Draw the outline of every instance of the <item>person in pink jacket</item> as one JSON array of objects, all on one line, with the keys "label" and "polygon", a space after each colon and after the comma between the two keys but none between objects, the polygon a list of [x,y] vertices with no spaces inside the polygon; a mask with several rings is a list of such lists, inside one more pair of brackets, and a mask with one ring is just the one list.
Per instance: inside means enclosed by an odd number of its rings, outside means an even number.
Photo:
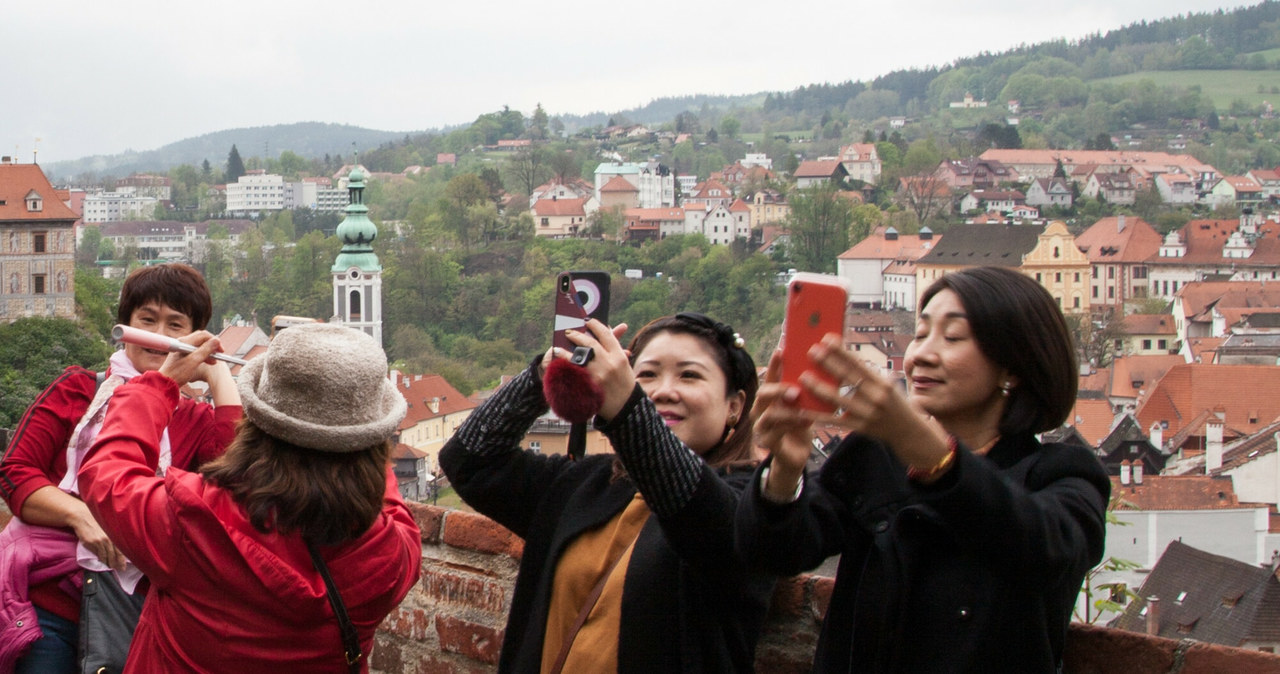
[{"label": "person in pink jacket", "polygon": [[[217,339],[203,330],[182,339],[198,348],[192,354],[171,354],[157,372],[148,372],[121,386],[79,474],[84,502],[117,546],[148,576],[152,585],[129,654],[125,672],[364,672],[376,628],[419,578],[421,535],[398,491],[389,463],[391,441],[407,405],[388,378],[386,356],[370,335],[330,323],[291,327],[276,336],[266,353],[245,365],[238,382],[245,417],[228,452],[196,473],[173,469],[164,477],[155,476],[159,436],[176,404],[178,382],[203,365],[218,347]],[[348,614],[353,638],[345,639],[338,614]],[[338,597],[333,596],[319,567],[327,569]]]}]

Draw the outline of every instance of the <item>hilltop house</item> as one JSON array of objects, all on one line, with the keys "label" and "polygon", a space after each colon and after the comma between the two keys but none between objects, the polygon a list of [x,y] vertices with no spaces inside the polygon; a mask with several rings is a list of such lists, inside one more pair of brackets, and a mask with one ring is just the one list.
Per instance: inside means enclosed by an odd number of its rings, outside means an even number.
[{"label": "hilltop house", "polygon": [[839,184],[849,177],[849,173],[841,161],[834,159],[802,161],[793,174],[796,187],[801,189],[820,184],[833,182]]},{"label": "hilltop house", "polygon": [[1071,208],[1073,201],[1073,191],[1065,178],[1037,178],[1032,180],[1031,184],[1026,188],[1025,201],[1027,205],[1040,207],[1045,206],[1064,208]]},{"label": "hilltop house", "polygon": [[874,184],[881,173],[882,167],[875,144],[871,143],[855,143],[841,147],[838,157],[851,179],[859,180],[869,184]]}]

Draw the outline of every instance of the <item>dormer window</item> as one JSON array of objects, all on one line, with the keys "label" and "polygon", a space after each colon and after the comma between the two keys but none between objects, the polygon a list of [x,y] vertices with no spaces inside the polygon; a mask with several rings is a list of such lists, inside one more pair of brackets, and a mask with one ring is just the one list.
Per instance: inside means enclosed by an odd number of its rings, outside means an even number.
[{"label": "dormer window", "polygon": [[38,193],[33,190],[25,196],[25,201],[28,212],[41,212],[43,209],[43,199]]}]

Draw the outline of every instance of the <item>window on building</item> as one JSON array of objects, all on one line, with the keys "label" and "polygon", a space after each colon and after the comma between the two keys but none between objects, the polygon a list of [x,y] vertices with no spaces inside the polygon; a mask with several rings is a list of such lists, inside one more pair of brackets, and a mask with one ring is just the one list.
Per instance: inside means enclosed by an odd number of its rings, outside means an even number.
[{"label": "window on building", "polygon": [[1157,345],[1160,350],[1167,350],[1168,346],[1167,345],[1167,339],[1161,339],[1157,341]]},{"label": "window on building", "polygon": [[1062,283],[1062,275],[1060,272],[1056,272],[1058,273],[1055,273],[1055,283],[1060,284]]},{"label": "window on building", "polygon": [[42,253],[46,252],[46,243],[47,233],[43,232],[35,232],[33,235],[33,252],[38,253]]},{"label": "window on building", "polygon": [[1042,274],[1037,272],[1035,275],[1035,278],[1038,284],[1042,282]]},{"label": "window on building", "polygon": [[33,294],[45,294],[45,275],[41,274],[37,274],[32,276],[32,290]]},{"label": "window on building", "polygon": [[1108,287],[1108,298],[1110,299],[1114,299],[1115,297],[1115,290],[1114,286],[1110,286],[1112,287]]},{"label": "window on building", "polygon": [[1147,269],[1143,266],[1135,266],[1133,269],[1133,278],[1138,279],[1147,279]]},{"label": "window on building", "polygon": [[1152,347],[1152,340],[1148,339],[1144,339],[1142,342],[1142,346],[1143,350],[1150,350]]},{"label": "window on building", "polygon": [[1081,298],[1078,296],[1073,296],[1073,308],[1077,309],[1081,307]]},{"label": "window on building", "polygon": [[1099,289],[1097,286],[1093,286],[1092,289],[1092,297],[1097,300],[1099,293]]},{"label": "window on building", "polygon": [[540,219],[540,225],[544,227],[549,226],[549,218],[545,217]]},{"label": "window on building", "polygon": [[1081,280],[1081,276],[1079,272],[1074,273],[1074,282],[1078,284]]},{"label": "window on building", "polygon": [[1109,266],[1107,269],[1107,279],[1115,279],[1115,267]]}]

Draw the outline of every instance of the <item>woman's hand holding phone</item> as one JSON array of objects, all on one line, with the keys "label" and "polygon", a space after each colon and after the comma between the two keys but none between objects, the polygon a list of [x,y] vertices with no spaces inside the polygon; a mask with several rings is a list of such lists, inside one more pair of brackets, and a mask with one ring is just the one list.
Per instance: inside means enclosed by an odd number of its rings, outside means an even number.
[{"label": "woman's hand holding phone", "polygon": [[786,312],[781,348],[780,376],[779,381],[797,389],[799,393],[791,404],[800,408],[827,413],[833,412],[835,408],[829,404],[816,398],[801,386],[801,375],[807,372],[834,386],[836,381],[833,376],[815,365],[809,354],[812,347],[830,333],[843,340],[848,291],[847,284],[839,277],[800,272],[788,283]]}]

